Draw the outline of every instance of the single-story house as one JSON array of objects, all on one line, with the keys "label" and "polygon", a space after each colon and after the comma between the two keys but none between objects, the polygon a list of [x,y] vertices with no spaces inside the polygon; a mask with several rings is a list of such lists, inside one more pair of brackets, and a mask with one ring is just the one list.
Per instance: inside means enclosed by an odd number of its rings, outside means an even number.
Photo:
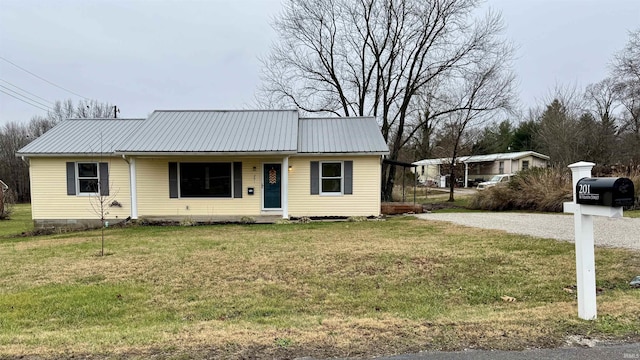
[{"label": "single-story house", "polygon": [[[549,167],[549,156],[532,151],[521,151],[523,152],[500,153],[483,155],[463,156],[456,158],[456,164],[464,164],[464,183],[466,188],[471,179],[476,180],[482,179],[487,180],[495,175],[504,174],[510,174],[533,167]],[[442,165],[447,166],[451,164],[451,158],[439,158],[435,159],[426,159],[415,162],[418,179],[421,183],[427,183],[432,182],[444,188],[444,178],[449,174],[442,171]]]},{"label": "single-story house", "polygon": [[108,219],[116,221],[128,218],[179,220],[187,218],[204,221],[226,221],[248,217],[276,216],[281,217],[375,216],[380,214],[381,174],[382,156],[388,154],[388,149],[374,117],[330,118],[300,118],[297,110],[193,111],[154,111],[147,119],[66,119],[16,153],[29,162],[32,203],[32,217],[36,226],[53,225],[83,225],[100,219],[102,204]]}]

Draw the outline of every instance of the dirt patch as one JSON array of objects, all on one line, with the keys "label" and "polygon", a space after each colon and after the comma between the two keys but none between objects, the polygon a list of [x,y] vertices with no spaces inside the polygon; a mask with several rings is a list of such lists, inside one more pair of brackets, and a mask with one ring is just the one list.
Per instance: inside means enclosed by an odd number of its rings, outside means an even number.
[{"label": "dirt patch", "polygon": [[465,207],[449,202],[441,202],[437,203],[433,203],[425,204],[424,203],[423,208],[425,211],[435,211],[445,209],[465,209]]},{"label": "dirt patch", "polygon": [[423,213],[423,205],[419,204],[405,203],[381,203],[381,213],[385,215],[410,214]]}]

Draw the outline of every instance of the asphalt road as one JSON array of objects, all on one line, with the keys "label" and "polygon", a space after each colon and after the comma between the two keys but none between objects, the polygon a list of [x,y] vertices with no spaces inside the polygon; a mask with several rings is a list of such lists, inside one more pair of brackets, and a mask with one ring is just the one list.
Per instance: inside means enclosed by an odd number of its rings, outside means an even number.
[{"label": "asphalt road", "polygon": [[640,359],[640,344],[625,344],[621,345],[612,345],[596,346],[591,348],[583,347],[576,347],[552,349],[536,349],[520,351],[488,351],[474,350],[454,352],[424,352],[416,354],[409,354],[376,358],[383,360],[490,360],[572,360],[595,360],[608,359],[606,360]]}]

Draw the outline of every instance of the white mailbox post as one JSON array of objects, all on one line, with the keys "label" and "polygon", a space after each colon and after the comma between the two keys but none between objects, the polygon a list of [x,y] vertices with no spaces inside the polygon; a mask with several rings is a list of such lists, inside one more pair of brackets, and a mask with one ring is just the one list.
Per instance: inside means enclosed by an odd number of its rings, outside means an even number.
[{"label": "white mailbox post", "polygon": [[578,204],[577,199],[576,188],[579,180],[583,178],[591,178],[591,171],[595,164],[590,162],[578,162],[568,166],[572,170],[573,196],[573,202],[564,202],[563,207],[564,213],[574,213],[577,284],[578,316],[583,319],[588,320],[593,320],[597,319],[596,296],[595,259],[594,251],[593,216],[616,217],[622,217],[623,213],[623,207],[616,207]]}]

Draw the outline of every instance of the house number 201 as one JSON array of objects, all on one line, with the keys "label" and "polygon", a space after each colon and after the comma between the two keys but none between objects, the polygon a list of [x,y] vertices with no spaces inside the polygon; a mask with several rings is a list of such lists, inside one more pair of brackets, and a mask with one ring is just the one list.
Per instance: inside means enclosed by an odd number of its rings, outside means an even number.
[{"label": "house number 201", "polygon": [[579,193],[583,194],[587,194],[590,193],[590,184],[580,184],[579,187]]}]

